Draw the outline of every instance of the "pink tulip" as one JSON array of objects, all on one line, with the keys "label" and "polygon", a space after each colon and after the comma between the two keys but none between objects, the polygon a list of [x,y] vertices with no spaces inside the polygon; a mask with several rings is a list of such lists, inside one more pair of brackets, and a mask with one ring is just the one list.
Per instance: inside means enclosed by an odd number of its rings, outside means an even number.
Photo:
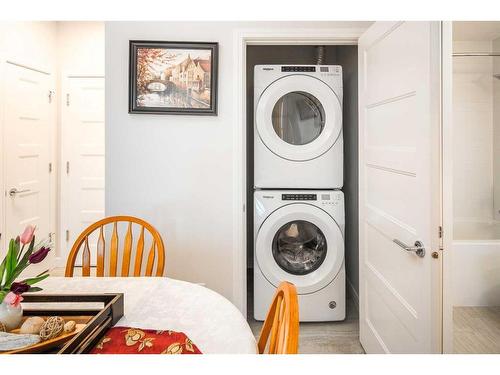
[{"label": "pink tulip", "polygon": [[9,304],[13,307],[18,307],[21,302],[23,301],[23,297],[12,292],[10,292],[4,297],[4,301],[2,302]]},{"label": "pink tulip", "polygon": [[35,227],[31,225],[28,225],[20,237],[20,242],[24,245],[31,243],[32,240],[34,235],[35,229]]}]

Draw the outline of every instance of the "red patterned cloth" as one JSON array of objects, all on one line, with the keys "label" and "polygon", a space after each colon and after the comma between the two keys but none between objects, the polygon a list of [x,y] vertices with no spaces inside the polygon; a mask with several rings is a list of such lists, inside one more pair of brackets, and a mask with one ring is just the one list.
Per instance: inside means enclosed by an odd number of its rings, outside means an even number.
[{"label": "red patterned cloth", "polygon": [[91,354],[203,354],[196,346],[184,333],[167,330],[165,331],[158,330],[140,329],[128,327],[113,327],[107,331],[105,335],[96,346],[92,349]]}]

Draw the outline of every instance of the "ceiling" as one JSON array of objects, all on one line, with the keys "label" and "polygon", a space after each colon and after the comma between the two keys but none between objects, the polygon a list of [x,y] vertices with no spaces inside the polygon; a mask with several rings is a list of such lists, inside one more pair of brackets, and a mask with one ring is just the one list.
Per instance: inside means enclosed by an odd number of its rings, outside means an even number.
[{"label": "ceiling", "polygon": [[453,41],[491,41],[495,39],[500,38],[500,22],[496,21],[458,21],[453,23]]}]

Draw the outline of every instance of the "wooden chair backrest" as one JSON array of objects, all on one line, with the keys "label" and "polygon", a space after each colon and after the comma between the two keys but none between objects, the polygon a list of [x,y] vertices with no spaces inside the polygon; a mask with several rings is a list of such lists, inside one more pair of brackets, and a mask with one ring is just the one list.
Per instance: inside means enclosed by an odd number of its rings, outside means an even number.
[{"label": "wooden chair backrest", "polygon": [[286,282],[282,282],[277,289],[270,308],[263,325],[258,343],[258,349],[260,354],[264,354],[269,338],[268,354],[297,354],[298,349],[299,331],[299,308],[296,288],[292,283]]},{"label": "wooden chair backrest", "polygon": [[145,272],[145,276],[153,276],[153,268],[156,259],[156,272],[155,276],[163,276],[165,260],[165,251],[163,241],[159,233],[152,225],[141,219],[130,216],[113,216],[102,219],[91,225],[82,232],[76,240],[67,259],[65,277],[73,277],[76,259],[83,245],[82,258],[82,276],[90,276],[90,271],[91,255],[89,245],[89,236],[96,231],[100,231],[97,243],[97,249],[96,276],[103,277],[105,273],[106,244],[104,227],[109,224],[113,225],[109,251],[109,276],[113,277],[117,276],[117,272],[119,252],[119,247],[118,222],[128,222],[127,231],[125,235],[123,247],[121,273],[119,276],[125,277],[129,276],[133,240],[132,231],[132,224],[140,226],[140,233],[135,250],[134,269],[133,276],[141,276],[141,272],[145,242],[145,231],[149,232],[152,238],[151,245],[148,255]]}]

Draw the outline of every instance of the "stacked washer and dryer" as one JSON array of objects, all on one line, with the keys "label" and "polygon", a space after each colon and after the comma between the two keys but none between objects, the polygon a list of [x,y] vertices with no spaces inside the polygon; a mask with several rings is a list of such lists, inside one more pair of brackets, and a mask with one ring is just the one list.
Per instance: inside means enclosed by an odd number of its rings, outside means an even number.
[{"label": "stacked washer and dryer", "polygon": [[254,147],[254,319],[264,320],[276,288],[281,281],[289,281],[295,284],[299,297],[300,321],[333,321],[345,319],[346,302],[345,295],[344,232],[345,223],[343,186],[342,77],[342,67],[333,65],[256,65],[254,75],[254,108],[255,112]]}]

